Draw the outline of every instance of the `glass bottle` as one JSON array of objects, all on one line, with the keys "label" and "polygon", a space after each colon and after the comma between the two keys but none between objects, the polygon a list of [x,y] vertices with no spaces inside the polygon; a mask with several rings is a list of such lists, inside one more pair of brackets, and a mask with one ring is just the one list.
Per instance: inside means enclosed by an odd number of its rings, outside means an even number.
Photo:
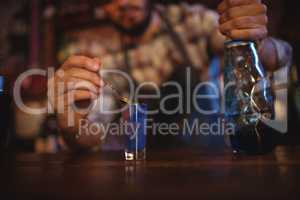
[{"label": "glass bottle", "polygon": [[7,149],[9,140],[9,132],[8,127],[9,129],[9,123],[10,103],[10,99],[5,88],[5,81],[4,76],[0,75],[0,150]]},{"label": "glass bottle", "polygon": [[274,102],[270,82],[260,62],[256,48],[255,43],[251,41],[227,41],[225,45],[224,94],[225,92],[225,117],[226,123],[231,123],[234,128],[234,133],[229,136],[229,141],[234,153],[261,154],[272,151],[275,145],[275,140],[273,130],[262,122],[262,118],[266,118],[270,119],[274,118]]}]

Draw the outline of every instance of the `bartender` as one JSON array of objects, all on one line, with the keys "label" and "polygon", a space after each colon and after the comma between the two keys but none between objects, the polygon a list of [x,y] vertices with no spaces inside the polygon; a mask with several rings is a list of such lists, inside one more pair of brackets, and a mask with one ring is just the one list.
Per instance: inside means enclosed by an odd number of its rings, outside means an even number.
[{"label": "bartender", "polygon": [[[225,38],[256,41],[259,57],[266,70],[275,70],[287,64],[291,56],[291,47],[286,42],[270,37],[267,28],[268,21],[267,8],[260,0],[224,0],[220,3],[216,12],[198,4],[190,5],[184,4],[165,6],[153,5],[150,0],[110,0],[104,6],[104,10],[111,24],[98,28],[97,34],[84,39],[96,42],[98,46],[88,46],[90,53],[70,51],[69,55],[60,54],[64,62],[49,81],[49,87],[54,89],[50,96],[50,101],[56,113],[60,130],[67,144],[73,149],[88,149],[99,147],[117,149],[120,145],[115,137],[105,137],[105,145],[98,134],[89,133],[90,129],[82,129],[82,122],[85,122],[84,126],[97,122],[103,124],[109,124],[115,122],[118,118],[119,114],[107,114],[104,110],[112,110],[119,106],[117,96],[130,96],[130,85],[126,78],[117,74],[102,74],[98,71],[110,69],[117,70],[128,75],[136,87],[145,84],[141,88],[141,94],[149,96],[138,100],[148,104],[150,112],[160,107],[157,112],[147,117],[153,119],[151,123],[177,123],[181,127],[193,111],[195,106],[190,106],[191,110],[176,110],[178,106],[187,107],[192,103],[188,100],[173,99],[162,104],[162,99],[179,91],[173,85],[163,86],[166,82],[174,81],[184,88],[184,94],[198,83],[217,77],[222,73],[221,65],[210,66],[213,58],[217,57],[222,60]],[[177,136],[163,136],[159,134],[149,134],[149,144],[155,146],[180,145],[182,137]],[[78,112],[75,107],[84,107],[92,102],[93,106],[86,112]],[[161,96],[157,99],[152,96],[157,93],[156,88],[160,90]],[[77,36],[85,37],[87,31],[83,30]],[[212,67],[218,68],[212,77]],[[186,87],[188,79],[191,87]],[[69,45],[64,49],[72,49]],[[117,95],[111,90],[117,90]],[[57,89],[64,85],[63,89]],[[177,111],[167,113],[166,111]],[[108,85],[113,85],[113,89]]]}]

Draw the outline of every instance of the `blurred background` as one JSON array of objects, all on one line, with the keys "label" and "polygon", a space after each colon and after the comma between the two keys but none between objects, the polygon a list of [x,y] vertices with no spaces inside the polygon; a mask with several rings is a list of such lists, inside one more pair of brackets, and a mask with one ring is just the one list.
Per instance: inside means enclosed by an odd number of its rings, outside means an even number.
[{"label": "blurred background", "polygon": [[[107,21],[101,6],[105,2],[102,0],[66,0],[62,1],[56,0],[1,0],[0,5],[0,75],[5,76],[4,85],[4,89],[0,98],[0,109],[1,115],[0,137],[4,137],[4,132],[10,136],[2,140],[5,146],[13,146],[15,150],[26,151],[32,151],[42,153],[53,153],[66,148],[62,140],[59,136],[55,120],[55,116],[37,115],[29,115],[17,109],[11,100],[12,88],[18,75],[30,68],[46,68],[52,66],[59,66],[60,64],[70,52],[82,51],[86,46],[84,38],[75,41],[65,40],[66,36],[72,34],[76,34],[76,31],[84,29],[92,29]],[[300,113],[300,89],[298,84],[300,57],[300,27],[298,23],[300,16],[298,9],[297,1],[291,0],[273,0],[271,1],[265,1],[269,9],[269,27],[270,35],[281,38],[289,42],[294,47],[294,57],[293,64],[290,76],[289,97],[289,133],[282,138],[281,142],[285,144],[292,145],[300,143],[299,137],[300,133],[296,131]],[[22,82],[22,97],[27,105],[34,108],[42,107],[46,105],[47,82],[45,77],[35,76],[29,78]],[[220,0],[192,0],[184,2],[195,3],[200,3],[212,9],[216,8]],[[157,3],[168,4],[179,3],[184,1],[156,0]],[[64,46],[68,45],[72,41],[72,48],[65,49]],[[90,34],[94,33],[90,30]]]}]

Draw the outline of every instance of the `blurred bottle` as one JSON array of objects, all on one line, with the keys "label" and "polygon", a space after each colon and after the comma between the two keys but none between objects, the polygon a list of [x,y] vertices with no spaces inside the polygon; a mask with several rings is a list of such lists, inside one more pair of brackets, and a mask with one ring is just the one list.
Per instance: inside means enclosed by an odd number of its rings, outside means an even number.
[{"label": "blurred bottle", "polygon": [[[16,151],[34,152],[35,148],[35,141],[38,137],[41,130],[42,125],[46,117],[46,113],[34,113],[23,109],[25,108],[16,101],[14,108],[14,123],[15,135],[14,142]],[[47,107],[46,90],[47,86],[46,85],[47,81],[44,77],[37,75],[35,76],[31,76],[24,80],[21,84],[21,99],[24,104],[27,107],[31,109],[41,109]]]},{"label": "blurred bottle", "polygon": [[5,81],[4,76],[1,76],[0,74],[0,149],[7,149],[9,145],[9,123],[10,115],[9,117],[10,109],[10,98],[8,93],[6,89],[5,88]]},{"label": "blurred bottle", "polygon": [[234,153],[261,154],[272,151],[275,146],[275,136],[273,130],[262,122],[262,118],[270,119],[274,118],[274,101],[271,88],[270,81],[267,77],[265,72],[260,62],[254,42],[248,41],[229,41],[225,43],[225,72],[224,76],[225,86],[225,118],[227,123],[231,123],[234,127],[234,134],[229,136],[230,140],[230,143]]}]

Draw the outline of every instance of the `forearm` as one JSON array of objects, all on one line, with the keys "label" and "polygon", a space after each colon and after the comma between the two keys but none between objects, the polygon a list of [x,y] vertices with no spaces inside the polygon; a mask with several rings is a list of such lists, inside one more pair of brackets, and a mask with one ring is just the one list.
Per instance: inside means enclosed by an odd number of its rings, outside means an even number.
[{"label": "forearm", "polygon": [[265,69],[272,71],[276,70],[282,67],[288,66],[291,64],[292,60],[292,48],[287,42],[277,39],[270,37],[268,37],[259,42],[258,47],[258,53],[261,61]]},{"label": "forearm", "polygon": [[[93,129],[93,123],[79,115],[76,115],[74,119],[74,125],[70,126],[65,126],[66,123],[62,124],[59,124],[60,130],[61,133],[64,139],[64,140],[70,149],[75,150],[90,150],[94,148],[95,147],[100,147],[102,142],[101,143],[101,138],[102,134],[100,131],[100,129],[96,130]],[[68,119],[59,119],[59,121],[63,121],[67,123]]]},{"label": "forearm", "polygon": [[[104,87],[99,98],[92,107],[84,112],[86,114],[81,114],[77,112],[67,115],[61,115],[61,117],[58,121],[60,122],[60,126],[63,135],[67,144],[73,149],[88,150],[97,147],[101,147],[102,142],[111,134],[111,131],[114,131],[112,124],[118,124],[120,115],[119,113],[115,114],[115,113],[118,108],[116,104],[116,99],[110,93],[113,91],[108,87]],[[80,105],[78,103],[76,104],[82,108],[87,108],[88,103],[84,105],[82,101]]]},{"label": "forearm", "polygon": [[[61,133],[65,142],[69,148],[73,151],[90,151],[92,150],[101,148],[101,141],[99,136],[90,135],[87,133],[86,133],[82,136],[77,136],[78,132],[71,133],[73,132],[63,130]],[[74,136],[75,134],[75,138]]]}]

